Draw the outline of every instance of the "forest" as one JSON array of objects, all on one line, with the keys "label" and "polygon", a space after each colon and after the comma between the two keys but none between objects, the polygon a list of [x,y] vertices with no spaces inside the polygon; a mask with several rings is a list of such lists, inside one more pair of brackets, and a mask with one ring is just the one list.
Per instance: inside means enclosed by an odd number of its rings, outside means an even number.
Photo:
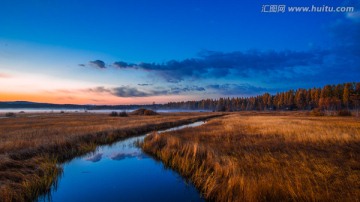
[{"label": "forest", "polygon": [[170,102],[162,106],[162,108],[167,108],[172,109],[176,108],[181,109],[204,110],[219,111],[246,111],[257,110],[261,111],[268,110],[310,110],[315,109],[323,111],[328,111],[351,110],[359,109],[360,101],[360,82],[352,82],[350,83],[346,83],[334,85],[326,85],[321,88],[316,88],[291,90],[284,92],[279,92],[273,95],[266,93],[257,96],[247,97],[239,97],[212,99],[206,99],[198,101],[174,102]]}]

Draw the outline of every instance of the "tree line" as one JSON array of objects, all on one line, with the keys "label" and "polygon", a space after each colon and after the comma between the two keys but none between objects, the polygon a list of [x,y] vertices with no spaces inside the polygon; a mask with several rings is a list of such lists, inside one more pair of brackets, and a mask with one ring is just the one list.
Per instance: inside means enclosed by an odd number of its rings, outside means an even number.
[{"label": "tree line", "polygon": [[315,88],[291,90],[284,92],[280,92],[273,95],[266,93],[257,96],[247,97],[239,97],[212,99],[204,99],[199,101],[171,102],[163,105],[162,108],[177,109],[203,110],[220,111],[246,111],[257,110],[261,111],[266,110],[310,110],[314,109],[327,110],[348,110],[359,109],[360,99],[360,82],[354,82],[350,83],[346,83],[334,85],[326,85],[322,88]]}]

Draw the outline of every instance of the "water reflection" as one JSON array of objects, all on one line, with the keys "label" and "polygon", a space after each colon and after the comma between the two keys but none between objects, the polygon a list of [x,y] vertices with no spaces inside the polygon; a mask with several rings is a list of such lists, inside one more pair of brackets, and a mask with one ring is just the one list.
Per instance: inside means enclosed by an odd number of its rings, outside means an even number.
[{"label": "water reflection", "polygon": [[[69,202],[74,201],[203,201],[200,195],[195,188],[184,180],[175,172],[164,167],[162,163],[151,158],[143,152],[140,148],[136,147],[136,143],[143,140],[146,135],[131,138],[106,146],[100,146],[95,152],[83,157],[76,158],[63,166],[64,170],[63,175],[58,182],[58,187],[52,187],[50,195],[38,199],[41,201],[65,201]],[[189,125],[170,129],[177,130],[186,127],[190,127],[199,126],[205,122],[197,122]],[[159,133],[164,132],[169,130],[159,131]]]},{"label": "water reflection", "polygon": [[132,158],[143,159],[144,157],[148,158],[149,157],[145,155],[141,152],[126,153],[118,152],[120,153],[115,153],[110,156],[110,159],[115,160],[122,160],[128,158]]},{"label": "water reflection", "polygon": [[87,160],[85,161],[97,162],[101,160],[103,155],[102,153],[98,153],[94,155],[83,159]]}]

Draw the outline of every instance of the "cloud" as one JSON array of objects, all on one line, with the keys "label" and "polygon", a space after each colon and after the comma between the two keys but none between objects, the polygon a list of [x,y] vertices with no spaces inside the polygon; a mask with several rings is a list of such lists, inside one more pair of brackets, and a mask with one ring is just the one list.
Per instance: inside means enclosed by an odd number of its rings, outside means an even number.
[{"label": "cloud", "polygon": [[84,64],[78,64],[78,66],[83,67],[87,66]]},{"label": "cloud", "polygon": [[253,72],[266,74],[266,73],[277,70],[282,70],[299,66],[321,65],[323,62],[323,57],[326,52],[312,50],[308,52],[292,51],[282,51],[278,52],[274,51],[264,51],[252,50],[254,51],[240,52],[241,51],[228,53],[209,51],[204,51],[199,54],[197,58],[194,58],[177,61],[178,60],[172,60],[165,63],[140,63],[136,65],[133,64],[129,65],[125,62],[117,62],[122,69],[138,69],[154,73],[159,76],[165,79],[167,82],[176,83],[186,79],[211,78],[220,78],[232,75],[235,75],[243,77],[249,77]]},{"label": "cloud", "polygon": [[269,92],[270,89],[255,86],[248,84],[232,84],[226,83],[228,84],[213,84],[202,87],[203,86],[171,86],[167,88],[153,87],[153,89],[140,89],[135,87],[127,86],[116,87],[112,88],[98,87],[86,90],[89,92],[108,93],[118,97],[145,97],[167,95],[178,95],[191,93],[206,92],[214,94],[229,95],[244,95],[244,94],[248,95],[259,94],[265,92]]},{"label": "cloud", "polygon": [[151,86],[152,84],[145,83],[141,83],[136,85],[143,86]]},{"label": "cloud", "polygon": [[168,95],[170,91],[166,90],[146,89],[139,89],[134,87],[128,86],[123,86],[110,88],[100,87],[102,86],[98,87],[92,88],[85,90],[89,92],[102,93],[108,93],[114,95],[118,97],[147,97],[151,96]]},{"label": "cloud", "polygon": [[215,91],[216,92],[223,95],[256,95],[266,92],[274,91],[273,90],[261,87],[254,86],[249,84],[214,84],[206,86],[206,89]]},{"label": "cloud", "polygon": [[99,93],[108,93],[114,95],[118,97],[148,97],[152,96],[171,95],[176,95],[184,93],[194,91],[192,92],[201,91],[205,91],[205,88],[196,86],[174,87],[170,87],[166,88],[162,87],[154,87],[151,89],[145,89],[128,86],[123,86],[110,88],[100,87],[102,86],[88,89],[84,90],[88,92]]},{"label": "cloud", "polygon": [[147,97],[152,96],[167,95],[169,92],[166,90],[140,90],[134,87],[124,86],[120,87],[117,87],[112,89],[112,94],[119,97]]},{"label": "cloud", "polygon": [[121,61],[117,61],[119,62],[114,62],[113,65],[114,66],[118,68],[127,68],[131,67],[132,68],[136,68],[136,65],[134,64],[128,63]]},{"label": "cloud", "polygon": [[172,87],[171,90],[171,94],[180,94],[186,92],[196,91],[201,92],[199,91],[203,91],[207,90],[203,87],[195,86],[188,86],[186,87]]},{"label": "cloud", "polygon": [[106,68],[105,63],[104,61],[100,60],[93,60],[95,61],[91,61],[89,62],[91,66],[101,69],[105,69]]},{"label": "cloud", "polygon": [[112,92],[111,89],[106,88],[102,86],[98,86],[100,87],[91,88],[86,90],[86,91],[93,92],[101,93],[105,92],[110,93]]}]

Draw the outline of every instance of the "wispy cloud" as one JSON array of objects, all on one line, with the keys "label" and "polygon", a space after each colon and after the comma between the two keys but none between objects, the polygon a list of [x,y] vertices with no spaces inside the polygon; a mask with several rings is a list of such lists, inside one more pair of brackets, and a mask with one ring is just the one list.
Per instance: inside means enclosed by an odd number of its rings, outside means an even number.
[{"label": "wispy cloud", "polygon": [[118,87],[109,88],[101,87],[97,87],[86,90],[89,92],[102,93],[108,93],[118,97],[145,97],[163,95],[167,95],[169,92],[166,90],[161,90],[143,89],[139,89],[135,87],[127,86],[122,86]]},{"label": "wispy cloud", "polygon": [[178,94],[186,92],[197,91],[199,92],[207,90],[203,87],[195,86],[188,86],[186,87],[171,87],[171,93],[174,94]]},{"label": "wispy cloud", "polygon": [[124,86],[120,87],[117,87],[112,89],[112,94],[119,97],[147,97],[151,96],[168,95],[169,93],[169,91],[165,90],[140,90],[134,87]]},{"label": "wispy cloud", "polygon": [[248,84],[214,84],[206,86],[206,89],[215,91],[216,92],[219,94],[226,95],[257,95],[266,92],[273,91],[272,89],[262,88],[264,87],[259,87]]},{"label": "wispy cloud", "polygon": [[104,86],[99,86],[98,87],[87,89],[86,91],[93,92],[104,93],[102,92],[110,93],[112,92],[111,89],[103,87]]},{"label": "wispy cloud", "polygon": [[140,83],[136,85],[143,86],[151,86],[153,84],[144,83]]},{"label": "wispy cloud", "polygon": [[101,87],[97,87],[85,90],[88,92],[103,93],[108,93],[118,97],[148,97],[152,96],[171,95],[177,95],[182,94],[186,92],[192,92],[205,91],[205,88],[196,86],[176,87],[159,87],[145,88],[147,89],[142,88],[138,88],[130,86],[122,86],[118,87],[109,88]]}]

